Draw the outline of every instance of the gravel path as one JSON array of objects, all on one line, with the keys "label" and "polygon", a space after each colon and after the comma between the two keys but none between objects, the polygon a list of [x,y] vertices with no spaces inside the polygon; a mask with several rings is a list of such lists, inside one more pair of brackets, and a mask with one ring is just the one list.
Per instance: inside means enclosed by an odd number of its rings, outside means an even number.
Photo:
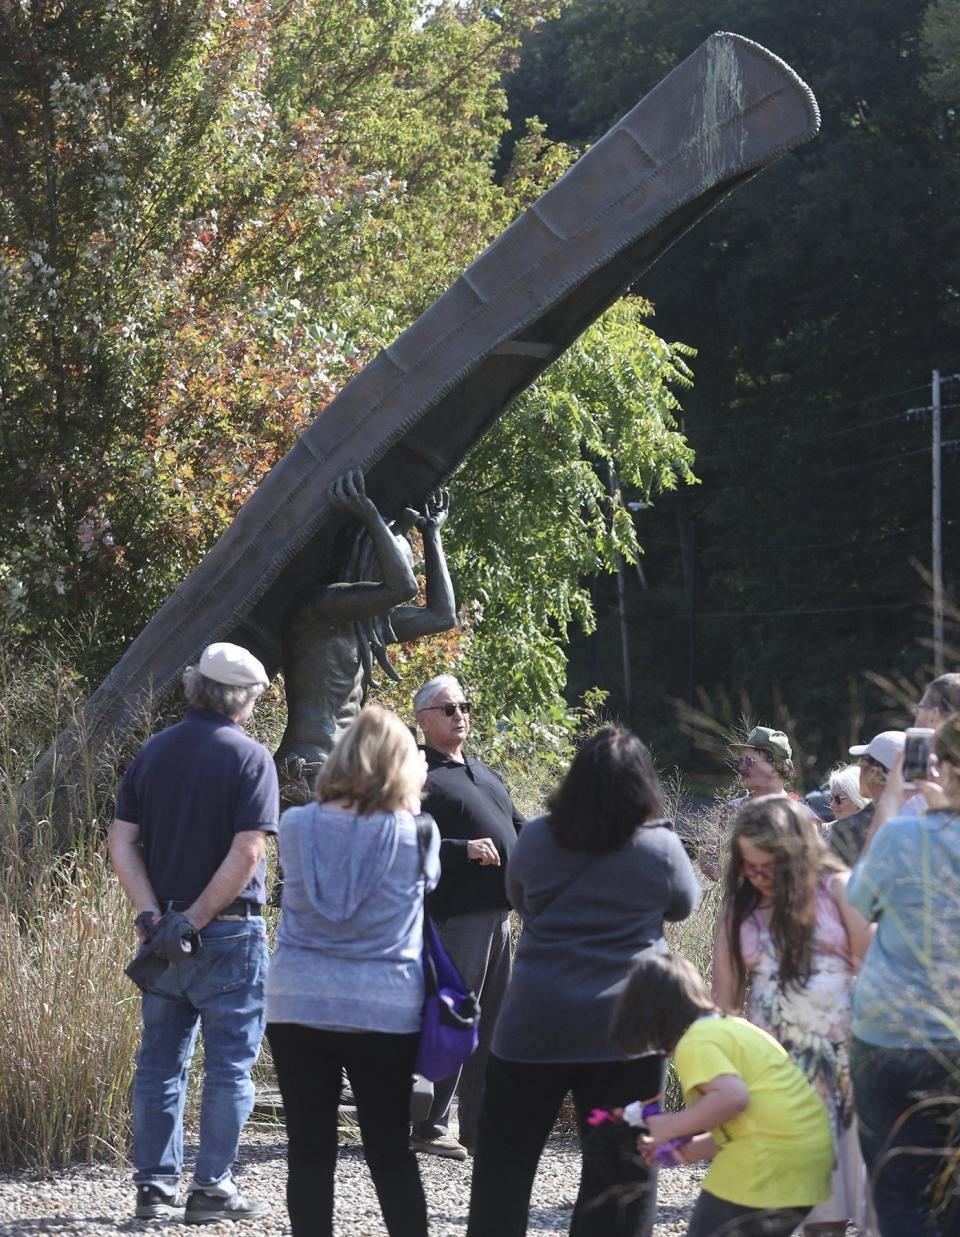
[{"label": "gravel path", "polygon": [[[119,1164],[73,1168],[51,1179],[22,1175],[0,1174],[0,1237],[40,1234],[81,1235],[85,1237],[110,1233],[184,1234],[186,1228],[179,1224],[131,1219],[134,1196],[128,1169]],[[273,1211],[266,1219],[242,1224],[206,1226],[203,1231],[247,1233],[290,1234],[284,1205],[285,1147],[282,1129],[247,1126],[237,1169],[237,1182],[249,1195],[274,1201]],[[579,1175],[579,1158],[574,1135],[553,1135],[542,1158],[533,1194],[529,1233],[567,1234]],[[421,1155],[419,1160],[427,1196],[431,1237],[464,1237],[469,1196],[471,1160],[462,1163]],[[341,1147],[336,1178],[336,1232],[343,1237],[380,1237],[384,1232],[374,1191],[359,1146]],[[657,1237],[674,1237],[685,1232],[686,1222],[703,1171],[698,1168],[677,1168],[659,1173]]]}]

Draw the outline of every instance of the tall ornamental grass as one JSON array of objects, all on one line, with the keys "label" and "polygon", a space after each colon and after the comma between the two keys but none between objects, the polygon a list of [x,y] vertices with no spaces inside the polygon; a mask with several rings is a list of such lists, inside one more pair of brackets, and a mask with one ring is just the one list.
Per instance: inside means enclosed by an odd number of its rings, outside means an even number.
[{"label": "tall ornamental grass", "polygon": [[130,910],[108,864],[103,839],[105,820],[97,815],[96,788],[113,777],[114,756],[105,750],[82,753],[77,775],[81,813],[72,824],[69,845],[58,848],[48,821],[23,816],[16,792],[51,739],[72,719],[78,687],[63,643],[55,654],[39,650],[0,658],[0,1165],[45,1168],[124,1150],[129,1133],[129,1090],[137,1042],[138,1008],[136,990],[122,972],[133,945]]},{"label": "tall ornamental grass", "polygon": [[130,911],[100,849],[85,846],[61,855],[34,853],[28,864],[19,864],[7,854],[0,880],[0,1164],[51,1168],[76,1160],[123,1152],[129,1133],[129,1091],[138,1037],[138,998],[123,969],[131,951]]}]

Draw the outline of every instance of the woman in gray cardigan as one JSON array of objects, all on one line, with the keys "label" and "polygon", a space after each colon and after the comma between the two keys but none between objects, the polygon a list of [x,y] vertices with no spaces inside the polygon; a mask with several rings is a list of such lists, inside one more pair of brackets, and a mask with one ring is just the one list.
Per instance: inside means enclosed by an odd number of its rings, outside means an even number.
[{"label": "woman in gray cardigan", "polygon": [[[593,1108],[612,1108],[659,1095],[665,1082],[663,1057],[625,1058],[610,1039],[609,1026],[615,1003],[637,958],[647,950],[665,951],[663,920],[683,920],[697,904],[699,888],[683,846],[663,814],[662,793],[648,750],[636,736],[620,728],[605,728],[590,739],[577,754],[546,815],[525,824],[506,870],[507,896],[524,921],[512,978],[495,1030],[481,1107],[467,1237],[521,1237],[526,1232],[530,1195],[538,1160],[566,1093],[572,1092],[582,1141],[587,1132],[586,1119]],[[623,1155],[615,1163],[586,1156],[570,1231],[572,1237],[650,1237],[656,1209],[656,1172],[637,1155]]]},{"label": "woman in gray cardigan", "polygon": [[415,1154],[409,1148],[409,1104],[424,996],[421,955],[424,883],[431,890],[439,879],[439,836],[436,827],[422,865],[415,820],[427,767],[407,727],[393,714],[371,705],[344,734],[321,769],[316,785],[317,803],[288,809],[279,825],[280,858],[284,874],[281,920],[266,985],[267,1031],[283,1099],[288,1139],[287,1203],[294,1237],[332,1237],[338,1106],[344,1068],[352,1086],[365,1154],[390,1237],[427,1237],[426,1205]]}]

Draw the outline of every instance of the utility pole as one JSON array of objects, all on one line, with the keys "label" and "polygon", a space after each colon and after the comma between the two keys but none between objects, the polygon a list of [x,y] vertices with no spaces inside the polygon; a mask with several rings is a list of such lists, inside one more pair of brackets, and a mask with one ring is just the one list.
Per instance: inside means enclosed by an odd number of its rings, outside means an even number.
[{"label": "utility pole", "polygon": [[[623,681],[623,701],[626,716],[628,723],[632,716],[632,676],[631,672],[626,587],[625,565],[622,555],[616,551],[616,570]],[[607,487],[611,500],[611,515],[617,488],[617,482],[612,463],[608,461],[607,472]]]},{"label": "utility pole", "polygon": [[941,379],[939,369],[934,369],[932,377],[932,560],[934,672],[936,677],[944,673],[944,602],[942,568],[942,480]]}]

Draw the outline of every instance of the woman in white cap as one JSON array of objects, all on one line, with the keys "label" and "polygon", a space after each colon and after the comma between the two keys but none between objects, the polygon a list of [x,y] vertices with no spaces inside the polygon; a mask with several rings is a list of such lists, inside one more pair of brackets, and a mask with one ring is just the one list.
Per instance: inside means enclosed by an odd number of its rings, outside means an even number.
[{"label": "woman in white cap", "polygon": [[902,801],[902,794],[893,805],[887,804],[890,795],[886,792],[888,776],[902,756],[906,735],[904,731],[883,731],[865,744],[855,745],[849,748],[850,754],[858,758],[860,795],[868,801],[865,807],[854,816],[849,817],[831,831],[829,843],[849,867],[853,866],[868,847],[872,838],[884,820],[899,811]]}]

